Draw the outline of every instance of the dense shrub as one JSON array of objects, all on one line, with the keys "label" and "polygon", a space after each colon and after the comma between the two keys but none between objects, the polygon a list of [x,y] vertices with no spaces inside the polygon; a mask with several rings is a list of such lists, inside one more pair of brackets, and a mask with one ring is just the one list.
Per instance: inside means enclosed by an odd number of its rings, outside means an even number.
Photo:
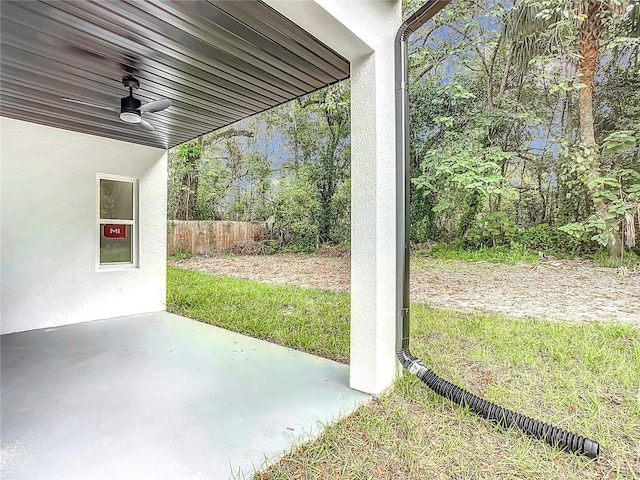
[{"label": "dense shrub", "polygon": [[540,224],[527,229],[518,236],[518,241],[530,250],[548,252],[560,254],[576,254],[586,250],[586,254],[594,247],[578,240],[552,226],[545,224]]},{"label": "dense shrub", "polygon": [[509,246],[513,240],[517,233],[517,227],[504,212],[494,212],[487,215],[479,221],[472,227],[468,231],[466,239],[466,246],[475,248],[484,246],[486,247]]},{"label": "dense shrub", "polygon": [[417,193],[415,188],[412,184],[411,191],[411,199],[410,218],[411,222],[410,229],[410,241],[416,244],[421,244],[426,242],[439,240],[441,236],[436,220],[436,215],[433,209],[434,205],[433,195],[426,195],[422,193]]}]

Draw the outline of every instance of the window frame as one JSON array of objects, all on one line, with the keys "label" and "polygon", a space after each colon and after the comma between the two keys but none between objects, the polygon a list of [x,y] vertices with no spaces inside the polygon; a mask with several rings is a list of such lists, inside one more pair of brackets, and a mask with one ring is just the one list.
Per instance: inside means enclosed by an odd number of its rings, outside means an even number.
[{"label": "window frame", "polygon": [[[139,178],[109,174],[98,173],[96,176],[96,208],[95,219],[96,217],[95,232],[96,238],[95,245],[96,251],[95,255],[96,267],[96,271],[101,271],[131,269],[135,269],[139,268],[138,218],[139,196],[138,192],[139,184]],[[107,219],[101,218],[100,204],[101,198],[101,188],[100,184],[101,180],[107,180],[130,183],[133,187],[132,192],[133,197],[132,201],[133,209],[132,220],[118,219]],[[101,234],[104,224],[115,224],[130,225],[131,239],[131,256],[132,260],[129,262],[115,262],[101,263],[100,259],[101,251]]]}]

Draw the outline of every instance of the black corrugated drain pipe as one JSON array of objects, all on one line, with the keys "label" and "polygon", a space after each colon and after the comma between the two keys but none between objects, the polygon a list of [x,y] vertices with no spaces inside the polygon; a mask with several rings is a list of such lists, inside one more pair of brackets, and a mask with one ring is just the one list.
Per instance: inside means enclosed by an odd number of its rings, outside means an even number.
[{"label": "black corrugated drain pipe", "polygon": [[535,438],[541,439],[558,448],[574,453],[579,453],[595,459],[599,453],[599,446],[597,442],[505,409],[468,392],[440,378],[409,352],[409,307],[410,303],[409,282],[409,265],[410,259],[409,236],[410,223],[409,145],[408,90],[408,37],[447,4],[447,0],[432,0],[427,2],[401,26],[396,37],[395,54],[397,170],[397,297],[396,301],[401,307],[397,313],[397,355],[402,365],[419,378],[430,388],[440,395],[506,428],[517,428]]}]

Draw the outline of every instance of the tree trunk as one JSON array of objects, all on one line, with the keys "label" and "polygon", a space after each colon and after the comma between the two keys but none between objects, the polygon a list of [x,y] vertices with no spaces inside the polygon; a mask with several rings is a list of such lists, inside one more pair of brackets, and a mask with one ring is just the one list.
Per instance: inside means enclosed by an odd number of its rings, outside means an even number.
[{"label": "tree trunk", "polygon": [[602,28],[601,22],[597,14],[600,9],[596,6],[590,6],[589,11],[589,17],[593,16],[595,18],[588,18],[581,36],[581,58],[579,64],[579,69],[581,82],[586,86],[579,91],[579,104],[580,126],[581,139],[582,143],[590,146],[595,144],[594,120],[593,115],[593,90],[595,87],[595,73],[599,51],[599,39]]},{"label": "tree trunk", "polygon": [[541,204],[541,208],[536,221],[537,224],[545,223],[547,210],[547,199],[544,192],[543,185],[542,172],[539,170],[537,173],[538,193],[540,200]]},{"label": "tree trunk", "polygon": [[509,51],[504,69],[502,78],[499,93],[499,97],[502,97],[506,91],[508,79],[513,59],[514,54],[517,46],[517,41],[513,40],[510,45]]},{"label": "tree trunk", "polygon": [[[580,90],[579,95],[580,137],[582,144],[595,150],[597,146],[595,136],[593,109],[593,91],[595,87],[595,73],[599,51],[599,42],[603,27],[601,17],[603,6],[602,2],[597,0],[590,0],[586,6],[586,19],[580,30],[581,48],[581,58],[579,64],[579,69],[581,80],[586,86]],[[619,233],[613,230],[613,239],[609,241],[608,250],[610,256],[620,256],[622,244]],[[600,168],[599,155],[595,154],[590,168],[588,179],[590,181],[600,176]],[[606,202],[600,201],[595,205],[596,213],[602,217],[606,216],[608,206]],[[595,187],[588,186],[592,197],[596,190]]]},{"label": "tree trunk", "polygon": [[193,156],[187,156],[182,159],[187,163],[188,170],[183,177],[181,182],[182,198],[176,216],[178,220],[196,220],[196,203],[199,178],[199,173],[200,161],[203,149],[204,141],[204,136],[200,136],[197,140],[200,146],[198,154]]},{"label": "tree trunk", "polygon": [[182,199],[179,211],[177,213],[177,219],[182,220],[194,220],[196,217],[196,200],[199,176],[195,162],[190,158],[190,170],[183,176],[182,183]]},{"label": "tree trunk", "polygon": [[587,87],[581,89],[579,95],[580,130],[580,137],[583,144],[591,146],[595,146],[595,136],[593,114],[593,104],[592,95],[593,91],[592,87],[587,86]]},{"label": "tree trunk", "polygon": [[567,117],[566,122],[566,136],[568,142],[573,142],[574,137],[573,132],[573,92],[569,90],[566,93],[566,100],[567,106],[566,113]]}]

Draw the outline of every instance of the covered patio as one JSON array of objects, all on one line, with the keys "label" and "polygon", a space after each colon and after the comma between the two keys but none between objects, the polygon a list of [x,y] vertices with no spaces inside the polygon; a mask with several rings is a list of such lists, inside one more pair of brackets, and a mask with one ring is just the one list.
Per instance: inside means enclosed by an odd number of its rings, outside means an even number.
[{"label": "covered patio", "polygon": [[[402,18],[400,0],[215,1],[134,1],[116,0],[100,2],[4,0],[1,4],[2,205],[1,334],[140,313],[165,310],[167,149],[343,79],[351,78],[351,254],[352,284],[350,386],[374,394],[388,387],[400,370],[395,354],[396,282],[396,211],[394,39]],[[104,180],[133,183],[136,216],[128,219],[133,257],[128,268],[106,268],[96,256],[102,242],[108,241],[98,227],[110,223],[99,216],[97,182]],[[121,110],[125,99],[131,103],[131,93],[143,106],[168,99],[172,105],[157,111],[138,113]]]},{"label": "covered patio", "polygon": [[244,478],[303,441],[316,436],[324,425],[336,420],[369,399],[368,395],[348,388],[348,367],[337,363],[164,312],[157,312],[10,334],[1,336],[2,378],[2,477],[9,479],[60,479],[64,478],[121,479],[155,479]]},{"label": "covered patio", "polygon": [[[389,386],[401,371],[395,354],[396,284],[396,232],[393,41],[401,20],[401,2],[396,0],[216,1],[5,1],[1,2],[1,132],[2,138],[0,304],[2,343],[2,478],[222,478],[248,474],[296,443],[318,433],[322,422],[334,420]],[[351,366],[340,365],[166,313],[166,235],[167,149],[330,84],[351,77],[351,244]],[[103,216],[103,184],[129,185],[129,217]],[[132,94],[144,104],[168,98],[172,106],[157,112],[125,112],[121,99]],[[127,241],[128,260],[115,265],[102,262],[103,243]],[[124,120],[124,113],[142,118],[141,129]]]}]

